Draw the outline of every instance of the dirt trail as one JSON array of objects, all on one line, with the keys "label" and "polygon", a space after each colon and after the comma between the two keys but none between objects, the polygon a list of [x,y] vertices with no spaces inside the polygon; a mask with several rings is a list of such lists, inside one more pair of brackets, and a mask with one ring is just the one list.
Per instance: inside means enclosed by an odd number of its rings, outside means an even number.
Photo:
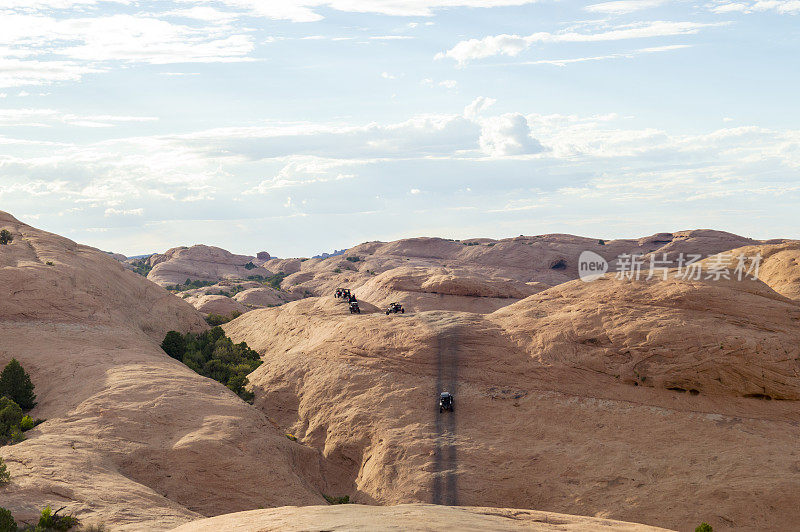
[{"label": "dirt trail", "polygon": [[[460,325],[448,323],[438,333],[438,342],[436,388],[431,396],[437,399],[432,404],[434,411],[436,436],[434,454],[435,464],[432,491],[432,500],[433,504],[458,505],[458,480],[457,431],[457,405],[452,412],[439,412],[438,399],[440,393],[446,391],[451,393],[454,397],[458,397],[459,347]],[[436,323],[437,328],[442,326]]]}]

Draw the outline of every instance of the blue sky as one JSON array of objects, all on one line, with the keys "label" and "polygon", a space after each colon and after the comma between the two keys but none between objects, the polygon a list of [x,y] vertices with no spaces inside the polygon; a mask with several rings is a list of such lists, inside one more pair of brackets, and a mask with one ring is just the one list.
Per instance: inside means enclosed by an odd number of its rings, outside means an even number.
[{"label": "blue sky", "polygon": [[563,232],[609,238],[695,228],[716,228],[759,238],[800,237],[800,0],[709,0],[705,2],[634,0],[603,2],[500,0],[228,0],[206,1],[0,0],[0,208],[31,224],[101,248],[131,255],[198,243],[218,245],[242,254],[265,250],[280,256],[303,256],[371,240],[426,235],[458,238]]}]

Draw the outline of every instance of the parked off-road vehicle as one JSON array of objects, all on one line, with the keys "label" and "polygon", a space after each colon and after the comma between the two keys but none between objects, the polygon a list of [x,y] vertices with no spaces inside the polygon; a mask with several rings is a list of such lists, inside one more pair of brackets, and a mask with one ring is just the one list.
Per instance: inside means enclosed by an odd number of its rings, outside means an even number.
[{"label": "parked off-road vehicle", "polygon": [[360,309],[358,303],[355,301],[351,301],[349,307],[350,313],[356,313],[360,314]]}]

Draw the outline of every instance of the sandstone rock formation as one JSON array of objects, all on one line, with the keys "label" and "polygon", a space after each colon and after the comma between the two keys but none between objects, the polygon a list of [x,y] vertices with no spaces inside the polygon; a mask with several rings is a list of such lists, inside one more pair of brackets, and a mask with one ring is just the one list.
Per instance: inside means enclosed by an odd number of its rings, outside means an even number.
[{"label": "sandstone rock formation", "polygon": [[238,293],[232,298],[249,309],[254,308],[260,308],[276,306],[298,299],[298,295],[281,291],[270,287],[261,286],[248,289]]},{"label": "sandstone rock formation", "polygon": [[[113,530],[164,530],[183,524],[182,530],[400,527],[408,530],[457,523],[460,529],[646,530],[644,526],[607,521],[614,518],[689,531],[703,520],[722,530],[791,530],[799,522],[800,434],[800,243],[780,240],[761,242],[711,230],[663,233],[640,239],[602,241],[565,235],[455,241],[427,238],[361,244],[336,257],[305,259],[248,258],[205,246],[178,248],[149,259],[160,284],[182,283],[187,278],[219,282],[213,286],[184,292],[186,302],[123,267],[109,255],[28,226],[1,212],[0,225],[15,234],[12,244],[0,247],[0,366],[15,356],[32,375],[39,403],[31,415],[47,419],[20,444],[0,448],[13,480],[0,491],[0,500],[18,519],[30,521],[44,505],[65,506],[88,523],[103,521]],[[255,407],[165,355],[158,346],[167,329],[202,331],[207,325],[187,301],[253,307],[303,297],[278,307],[254,310],[223,326],[235,341],[245,341],[262,354],[265,363],[249,377],[256,394]],[[615,280],[611,275],[588,284],[577,279],[577,255],[587,248],[610,260],[622,253],[668,254],[761,253],[760,280]],[[436,503],[448,506],[278,508],[200,519],[265,506],[324,505],[323,493],[371,504]],[[340,285],[356,290],[363,313],[355,316],[329,294]],[[237,279],[273,272],[287,273],[279,290]],[[445,389],[456,394],[455,412],[439,413],[435,399]],[[382,309],[394,299],[406,303],[409,313],[386,316]],[[597,520],[541,512],[594,516]]]},{"label": "sandstone rock formation", "polygon": [[390,270],[374,277],[362,285],[356,290],[358,298],[384,308],[392,302],[401,302],[408,311],[435,310],[456,310],[483,313],[488,313],[515,302],[546,288],[544,284],[528,284],[508,279],[482,277],[477,275],[443,268],[415,268],[403,266]]},{"label": "sandstone rock formation", "polygon": [[[186,279],[214,282],[225,279],[245,279],[249,276],[254,275],[268,276],[272,273],[251,263],[255,257],[243,255],[235,255],[221,248],[202,245],[195,245],[190,247],[179,247],[170,249],[166,253],[153,255],[148,260],[148,264],[154,268],[148,273],[148,279],[163,286],[185,283]],[[255,267],[247,268],[248,263]]]},{"label": "sandstone rock formation", "polygon": [[[378,313],[350,316],[344,304],[329,297],[305,299],[273,309],[252,311],[224,326],[235,341],[244,341],[262,353],[265,363],[250,376],[256,391],[256,405],[306,445],[317,449],[343,472],[338,481],[357,502],[387,504],[421,502],[525,508],[613,518],[685,530],[705,521],[724,529],[788,529],[800,519],[794,486],[800,485],[800,454],[791,450],[800,436],[800,304],[776,293],[763,282],[618,281],[610,277],[590,284],[575,280],[541,292],[489,314],[440,311],[388,316]],[[456,412],[439,414],[435,398],[444,389],[456,394]]]},{"label": "sandstone rock formation", "polygon": [[0,448],[12,478],[10,485],[0,488],[0,505],[10,510],[19,521],[31,521],[46,504],[75,513],[86,523],[103,522],[113,530],[163,530],[196,518],[265,506],[324,503],[317,482],[321,465],[317,452],[287,440],[262,413],[257,412],[222,385],[202,377],[164,354],[159,345],[167,329],[200,331],[206,327],[201,315],[186,302],[125,268],[107,254],[26,225],[0,211],[0,228],[13,232],[13,244],[0,246],[0,367],[15,356],[31,375],[39,405],[30,414],[47,421],[27,433],[27,441]]},{"label": "sandstone rock formation", "polygon": [[228,316],[235,312],[244,313],[250,309],[238,301],[230,297],[219,295],[198,295],[196,296],[190,296],[184,299],[193,306],[200,312],[205,315],[214,314],[222,316]]},{"label": "sandstone rock formation", "polygon": [[464,531],[490,531],[501,532],[530,531],[605,532],[611,530],[619,532],[657,532],[665,529],[611,520],[515,509],[441,506],[418,504],[385,507],[353,505],[298,507],[287,507],[236,513],[197,521],[176,528],[173,532],[250,532],[255,531],[296,532],[312,530],[345,530],[352,532],[455,530]]}]

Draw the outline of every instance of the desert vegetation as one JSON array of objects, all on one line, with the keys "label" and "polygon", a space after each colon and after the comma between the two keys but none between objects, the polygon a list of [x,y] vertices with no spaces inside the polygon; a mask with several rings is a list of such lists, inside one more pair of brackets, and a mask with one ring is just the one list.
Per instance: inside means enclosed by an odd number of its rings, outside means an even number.
[{"label": "desert vegetation", "polygon": [[13,235],[6,229],[2,229],[4,230],[0,230],[0,245],[6,245],[12,242],[13,240]]},{"label": "desert vegetation", "polygon": [[25,415],[22,411],[32,409],[36,404],[35,400],[36,396],[33,392],[34,387],[29,376],[17,360],[12,358],[0,374],[0,445],[13,444],[25,440],[23,432],[32,429],[36,424],[30,416]]},{"label": "desert vegetation", "polygon": [[263,284],[268,285],[277,290],[279,290],[281,286],[282,281],[288,274],[281,272],[271,276],[253,275],[247,277],[247,280],[255,281],[260,282]]},{"label": "desert vegetation", "polygon": [[134,272],[145,277],[148,275],[152,268],[145,259],[139,259],[132,262],[131,263]]},{"label": "desert vegetation", "polygon": [[252,402],[255,394],[246,389],[248,382],[247,375],[262,364],[259,355],[244,342],[235,345],[219,326],[199,334],[188,333],[184,335],[176,331],[171,331],[167,333],[161,345],[162,349],[171,357],[179,360],[199,374],[213,379],[225,385],[245,401]]},{"label": "desert vegetation", "polygon": [[218,326],[227,323],[240,316],[242,313],[238,311],[234,311],[228,315],[210,314],[204,318],[208,324],[212,326]]},{"label": "desert vegetation", "polygon": [[[49,504],[41,511],[38,522],[34,525],[25,523],[22,527],[18,524],[10,511],[4,508],[0,507],[0,532],[39,532],[66,531],[74,529],[80,525],[80,521],[73,515],[69,514],[59,514],[64,508],[59,509],[54,511]],[[80,531],[98,530],[98,527],[80,527]]]},{"label": "desert vegetation", "polygon": [[182,291],[191,289],[200,288],[211,286],[216,283],[210,281],[194,280],[187,278],[185,282],[182,284],[171,285],[164,287],[168,290],[173,291]]},{"label": "desert vegetation", "polygon": [[18,361],[13,357],[0,374],[0,396],[4,396],[12,400],[24,410],[31,410],[36,404],[36,397],[33,392],[34,386],[29,376]]}]

